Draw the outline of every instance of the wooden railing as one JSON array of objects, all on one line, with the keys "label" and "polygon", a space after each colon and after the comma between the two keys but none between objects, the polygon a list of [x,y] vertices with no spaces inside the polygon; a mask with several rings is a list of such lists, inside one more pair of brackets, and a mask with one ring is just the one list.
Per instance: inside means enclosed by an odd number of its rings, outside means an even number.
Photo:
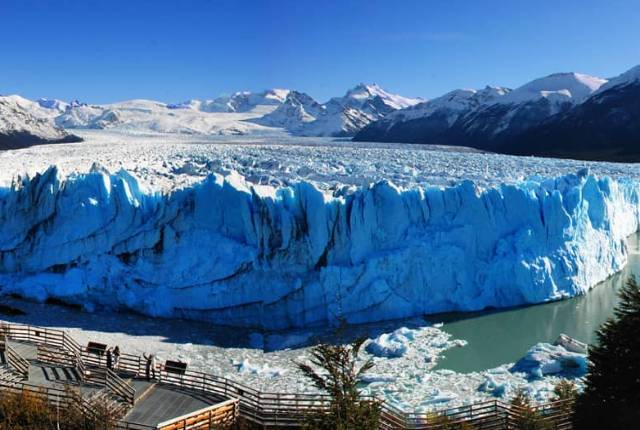
[{"label": "wooden railing", "polygon": [[108,391],[113,395],[121,399],[126,403],[132,406],[134,403],[135,393],[135,389],[124,380],[117,375],[113,370],[107,369],[105,373],[105,386]]},{"label": "wooden railing", "polygon": [[5,341],[1,347],[4,351],[6,361],[9,367],[21,375],[22,377],[27,378],[29,373],[29,362],[25,359],[7,343]]},{"label": "wooden railing", "polygon": [[[232,398],[240,400],[236,408],[240,416],[261,426],[299,426],[303,418],[311,411],[327,410],[331,397],[321,394],[295,394],[262,392],[226,378],[196,371],[187,370],[183,373],[168,372],[163,366],[158,366],[155,371],[159,382],[224,398]],[[478,429],[511,429],[521,414],[516,408],[495,399],[484,402],[442,410],[427,414],[402,411],[383,401],[381,408],[382,429],[432,430],[443,429],[452,423],[467,423]],[[88,369],[107,368],[104,358],[81,349],[71,338],[62,331],[10,324],[0,324],[0,333],[4,331],[9,337],[36,342],[50,342],[68,350],[80,351],[81,361]],[[571,429],[571,402],[559,401],[536,406],[535,408],[555,430]],[[145,359],[139,356],[122,353],[116,371],[137,376],[144,376]],[[143,429],[146,427],[130,423],[123,423],[121,429]],[[446,424],[442,424],[442,417],[446,417]]]},{"label": "wooden railing", "polygon": [[71,367],[76,368],[78,364],[78,360],[71,354],[64,350],[54,346],[50,346],[46,344],[36,344],[37,352],[37,361],[63,367]]},{"label": "wooden railing", "polygon": [[238,399],[231,399],[179,417],[157,424],[157,429],[162,430],[188,430],[207,429],[231,426],[236,422],[238,415]]}]

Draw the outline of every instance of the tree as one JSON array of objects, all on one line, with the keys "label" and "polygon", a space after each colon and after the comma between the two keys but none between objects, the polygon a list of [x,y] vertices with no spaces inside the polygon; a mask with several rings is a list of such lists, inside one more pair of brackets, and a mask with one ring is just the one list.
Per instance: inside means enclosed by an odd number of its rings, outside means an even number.
[{"label": "tree", "polygon": [[341,345],[319,344],[312,349],[311,365],[304,363],[296,363],[301,372],[312,381],[314,385],[331,396],[328,411],[314,412],[307,417],[305,427],[310,429],[367,430],[379,429],[381,403],[374,399],[363,399],[358,386],[364,374],[373,367],[373,361],[369,360],[358,366],[358,356],[365,339],[359,339],[348,345]]},{"label": "tree", "polygon": [[573,401],[577,396],[578,392],[575,384],[567,380],[564,379],[555,385],[554,390],[554,396],[553,401]]},{"label": "tree", "polygon": [[614,312],[614,317],[605,322],[597,333],[598,344],[589,348],[589,367],[585,382],[585,389],[577,399],[574,421],[577,429],[605,428],[610,429],[626,429],[639,428],[640,422],[640,289],[633,276],[621,290],[619,294],[621,300]]},{"label": "tree", "polygon": [[518,390],[515,396],[510,403],[510,408],[514,415],[512,425],[513,423],[515,429],[522,430],[547,430],[552,428],[551,422],[545,421],[543,416],[534,408],[528,395],[523,390]]}]

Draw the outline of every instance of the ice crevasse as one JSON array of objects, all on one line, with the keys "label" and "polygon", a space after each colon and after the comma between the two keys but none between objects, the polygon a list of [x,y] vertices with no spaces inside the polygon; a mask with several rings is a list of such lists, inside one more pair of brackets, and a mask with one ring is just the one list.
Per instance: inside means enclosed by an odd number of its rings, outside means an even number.
[{"label": "ice crevasse", "polygon": [[126,170],[113,174],[100,170],[63,177],[54,166],[40,175],[20,179],[0,190],[0,294],[14,293],[37,300],[53,297],[91,309],[100,306],[129,309],[156,316],[183,317],[224,324],[269,329],[377,321],[445,311],[466,311],[547,301],[581,294],[623,267],[627,259],[626,237],[638,230],[640,183],[632,180],[597,177],[586,172],[554,178],[539,178],[481,189],[469,181],[448,188],[424,187],[401,189],[386,181],[344,192],[329,193],[303,181],[281,189],[252,185],[236,174],[225,177],[213,174],[198,184],[168,192],[147,191]]}]

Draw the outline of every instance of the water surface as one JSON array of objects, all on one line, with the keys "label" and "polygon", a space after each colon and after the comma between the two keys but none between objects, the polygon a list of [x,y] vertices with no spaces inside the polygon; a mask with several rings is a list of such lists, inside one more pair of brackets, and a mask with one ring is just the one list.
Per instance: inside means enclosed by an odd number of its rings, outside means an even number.
[{"label": "water surface", "polygon": [[618,301],[617,292],[632,274],[640,275],[640,234],[635,234],[628,239],[629,259],[627,266],[620,272],[595,287],[587,295],[550,303],[498,311],[443,316],[444,330],[456,338],[468,340],[467,346],[450,350],[445,353],[445,357],[440,360],[436,369],[449,369],[459,372],[468,372],[484,370],[515,361],[522,357],[531,346],[539,342],[553,342],[562,332],[585,343],[596,343],[596,331],[602,323],[613,314],[613,310]]}]

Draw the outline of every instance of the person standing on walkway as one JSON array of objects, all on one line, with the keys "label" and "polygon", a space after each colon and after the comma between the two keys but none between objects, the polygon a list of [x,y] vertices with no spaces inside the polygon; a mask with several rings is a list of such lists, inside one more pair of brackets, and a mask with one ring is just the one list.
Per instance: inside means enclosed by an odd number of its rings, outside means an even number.
[{"label": "person standing on walkway", "polygon": [[114,369],[117,369],[118,367],[120,356],[120,351],[119,346],[116,345],[114,349],[113,350],[113,365]]},{"label": "person standing on walkway", "polygon": [[113,370],[113,355],[112,350],[110,347],[106,352],[106,363],[107,367],[109,370]]},{"label": "person standing on walkway", "polygon": [[155,367],[156,362],[154,354],[149,354],[143,353],[143,357],[144,357],[146,361],[145,366],[146,379],[148,380],[155,379],[156,377]]}]

